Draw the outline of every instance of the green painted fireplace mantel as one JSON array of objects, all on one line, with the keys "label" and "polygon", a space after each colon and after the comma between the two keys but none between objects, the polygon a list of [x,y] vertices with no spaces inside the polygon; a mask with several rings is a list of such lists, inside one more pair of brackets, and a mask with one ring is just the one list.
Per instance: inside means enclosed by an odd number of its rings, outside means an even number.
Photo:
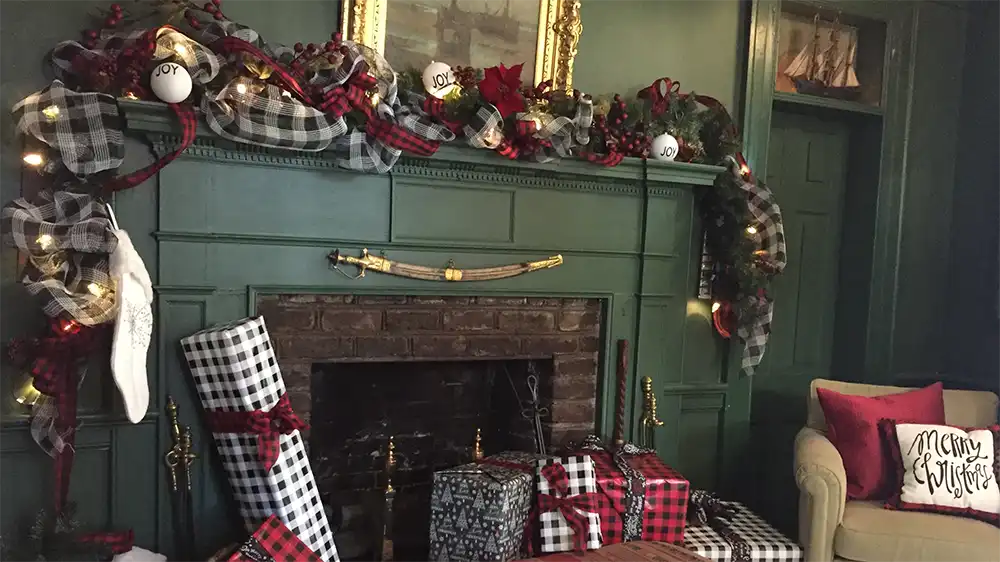
[{"label": "green painted fireplace mantel", "polygon": [[[129,232],[150,273],[155,289],[155,332],[148,362],[152,406],[144,421],[134,426],[125,422],[106,369],[90,376],[81,401],[83,417],[71,496],[81,504],[85,524],[94,528],[133,527],[138,543],[170,551],[170,514],[162,457],[169,441],[163,410],[168,393],[178,400],[183,423],[193,424],[197,454],[194,496],[200,549],[206,553],[221,545],[236,526],[216,523],[236,518],[211,440],[201,427],[199,404],[177,350],[178,339],[209,325],[254,314],[257,295],[283,293],[572,296],[602,299],[603,312],[597,431],[609,438],[613,419],[614,342],[623,338],[632,343],[627,398],[627,425],[634,426],[640,414],[636,391],[639,377],[653,378],[664,426],[657,430],[656,449],[700,487],[716,488],[732,467],[727,465],[727,432],[745,420],[747,394],[729,392],[727,344],[712,332],[708,302],[696,300],[701,237],[691,186],[711,184],[721,167],[629,159],[612,169],[570,159],[543,164],[512,162],[491,152],[448,146],[431,158],[402,158],[388,175],[362,174],[339,169],[332,154],[272,150],[222,141],[202,126],[195,144],[146,184],[116,195],[113,202],[120,226]],[[334,248],[355,256],[364,248],[408,263],[478,267],[532,260],[562,253],[566,263],[556,268],[504,280],[475,283],[435,283],[374,274],[353,281],[330,268],[326,256]],[[24,516],[48,485],[48,461],[31,442],[23,421],[4,424],[2,446],[4,524]],[[162,104],[121,100],[130,131],[124,170],[138,168],[175,149],[180,138],[173,114]]]}]

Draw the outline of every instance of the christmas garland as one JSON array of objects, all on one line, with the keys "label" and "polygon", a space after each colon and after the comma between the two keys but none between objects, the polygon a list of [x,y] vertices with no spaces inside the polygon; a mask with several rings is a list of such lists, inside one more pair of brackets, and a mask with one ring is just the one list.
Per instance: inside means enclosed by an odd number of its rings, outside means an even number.
[{"label": "christmas garland", "polygon": [[[752,212],[748,201],[771,198],[765,187],[752,177],[739,152],[739,134],[724,107],[711,97],[681,92],[679,83],[662,77],[629,99],[618,95],[595,99],[579,91],[556,91],[548,81],[532,87],[521,82],[522,65],[483,68],[446,67],[440,83],[428,83],[426,71],[394,71],[378,53],[333,33],[326,43],[298,43],[291,47],[267,43],[254,31],[226,18],[220,0],[199,4],[186,0],[152,0],[131,4],[128,10],[117,4],[96,15],[97,25],[82,32],[82,40],[60,42],[49,55],[58,82],[20,105],[19,127],[61,152],[64,166],[49,162],[40,168],[57,173],[67,168],[93,187],[106,191],[133,187],[156,172],[183,149],[138,174],[116,178],[110,177],[121,162],[123,146],[91,152],[115,156],[100,163],[71,161],[71,155],[81,153],[80,146],[64,147],[46,131],[42,114],[70,96],[98,95],[170,102],[185,127],[185,142],[193,142],[196,107],[214,132],[227,139],[264,146],[313,151],[333,149],[343,167],[366,171],[387,172],[402,152],[430,156],[441,144],[462,138],[471,146],[493,150],[507,158],[546,161],[556,158],[577,158],[612,167],[627,157],[672,159],[727,166],[732,172],[721,173],[712,186],[697,189],[696,194],[705,232],[705,247],[713,264],[707,269],[713,298],[732,312],[729,323],[717,317],[721,333],[736,328],[743,340],[755,324],[766,340],[769,322],[762,326],[762,306],[769,305],[765,287],[784,264],[779,212],[773,202],[761,212]],[[776,246],[752,232],[763,220],[779,235]],[[187,90],[165,88],[163,73],[187,79]],[[133,29],[139,22],[164,21],[164,25],[149,29]],[[670,144],[662,153],[650,150],[659,140]],[[46,159],[33,156],[28,165],[42,165]]]}]

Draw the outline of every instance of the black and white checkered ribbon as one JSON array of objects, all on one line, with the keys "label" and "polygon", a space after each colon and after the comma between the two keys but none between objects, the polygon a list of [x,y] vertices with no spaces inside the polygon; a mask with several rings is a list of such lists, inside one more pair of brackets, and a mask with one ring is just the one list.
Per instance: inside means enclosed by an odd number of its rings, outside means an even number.
[{"label": "black and white checkered ribbon", "polygon": [[[66,447],[71,445],[65,439],[72,432],[79,428],[69,428],[65,433],[60,433],[55,424],[58,417],[58,409],[52,398],[46,395],[42,394],[32,407],[29,431],[36,444],[48,455],[53,458]],[[78,378],[77,383],[78,388],[82,386],[87,370],[86,360],[80,362],[77,374]]]},{"label": "black and white checkered ribbon", "polygon": [[[549,141],[553,149],[558,156],[564,158],[574,156],[574,149],[587,145],[590,139],[589,134],[593,119],[593,111],[592,100],[588,98],[581,98],[576,105],[576,112],[574,117],[558,116],[554,117],[547,115],[535,118],[540,121],[538,130],[532,135],[536,138]],[[530,113],[518,114],[518,118],[532,118]]]},{"label": "black and white checkered ribbon", "polygon": [[[758,181],[748,181],[742,178],[738,180],[740,188],[747,193],[748,206],[756,231],[754,238],[757,243],[759,260],[767,267],[772,275],[780,273],[787,263],[787,255],[780,209],[771,192],[764,184]],[[773,313],[773,303],[767,295],[747,295],[744,310],[750,318],[741,318],[737,333],[744,343],[741,366],[744,373],[752,374],[763,358],[770,332]]]},{"label": "black and white checkered ribbon", "polygon": [[44,89],[25,98],[14,106],[12,111],[15,122],[20,130],[37,138],[58,151],[62,162],[72,173],[79,175],[87,175],[119,167],[123,161],[125,152],[123,122],[114,97],[96,92],[78,93],[67,89],[62,81],[57,79]]},{"label": "black and white checkered ribbon", "polygon": [[646,499],[646,481],[643,474],[628,464],[626,456],[634,456],[642,454],[656,454],[653,450],[639,447],[631,443],[626,442],[614,451],[609,451],[601,439],[595,435],[588,435],[579,447],[582,450],[611,452],[614,464],[625,476],[626,482],[623,488],[625,511],[622,515],[623,519],[623,542],[642,540],[642,523]]},{"label": "black and white checkered ribbon", "polygon": [[84,325],[93,326],[113,320],[115,313],[115,299],[112,281],[109,274],[109,255],[117,245],[105,207],[89,195],[64,191],[43,191],[29,201],[25,198],[16,199],[5,206],[0,214],[5,240],[28,256],[22,281],[30,293],[42,296],[44,313],[51,317],[69,316]]}]

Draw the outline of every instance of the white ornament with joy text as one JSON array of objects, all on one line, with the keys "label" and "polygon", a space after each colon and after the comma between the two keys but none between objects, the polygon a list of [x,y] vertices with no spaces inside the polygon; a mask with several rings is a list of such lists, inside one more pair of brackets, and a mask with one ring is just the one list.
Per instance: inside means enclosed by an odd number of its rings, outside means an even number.
[{"label": "white ornament with joy text", "polygon": [[170,62],[164,62],[157,65],[152,72],[150,78],[150,85],[153,92],[160,100],[166,103],[179,103],[183,101],[190,95],[192,88],[192,80],[186,69],[181,65]]}]

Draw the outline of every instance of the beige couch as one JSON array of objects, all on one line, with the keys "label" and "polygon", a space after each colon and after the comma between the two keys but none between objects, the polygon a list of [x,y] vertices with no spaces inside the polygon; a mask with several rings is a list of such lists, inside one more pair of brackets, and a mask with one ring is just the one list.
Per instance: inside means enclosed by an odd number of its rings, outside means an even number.
[{"label": "beige couch", "polygon": [[[816,388],[820,387],[851,395],[874,396],[906,391],[906,388],[848,383],[818,379],[811,383],[807,425],[797,435],[795,445],[795,478],[800,491],[799,514],[800,539],[807,562],[823,562],[839,559],[867,562],[886,561],[1000,561],[1000,529],[984,522],[946,515],[888,510],[882,508],[881,502],[846,501],[846,476],[841,456],[825,435],[825,419],[817,398]],[[944,390],[946,421],[950,424],[967,427],[989,425],[997,422],[998,397],[990,392]]]}]

